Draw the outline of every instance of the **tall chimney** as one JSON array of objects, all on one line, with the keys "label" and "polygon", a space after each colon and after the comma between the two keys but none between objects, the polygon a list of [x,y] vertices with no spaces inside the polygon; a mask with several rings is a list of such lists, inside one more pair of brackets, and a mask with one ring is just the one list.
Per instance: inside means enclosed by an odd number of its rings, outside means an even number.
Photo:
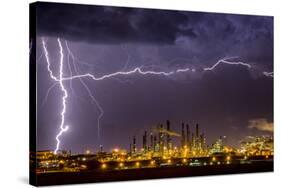
[{"label": "tall chimney", "polygon": [[153,149],[153,144],[154,146],[153,141],[153,133],[151,131],[150,136],[150,151],[154,150]]},{"label": "tall chimney", "polygon": [[186,143],[188,147],[191,147],[190,135],[190,131],[189,126],[190,125],[186,124]]},{"label": "tall chimney", "polygon": [[157,137],[154,135],[153,140],[153,150],[155,153],[156,149]]},{"label": "tall chimney", "polygon": [[164,145],[164,140],[163,136],[164,138],[163,129],[163,124],[160,124],[159,137],[159,149],[162,154],[164,147],[163,149]]},{"label": "tall chimney", "polygon": [[[171,147],[171,138],[168,132],[166,135],[166,140],[167,138],[166,143],[167,141],[167,146],[168,150],[169,150],[173,149]],[[169,133],[170,129],[170,121],[168,120],[166,122],[167,126],[167,130]]]},{"label": "tall chimney", "polygon": [[137,152],[136,151],[136,137],[134,135],[133,140],[133,153]]},{"label": "tall chimney", "polygon": [[196,124],[196,139],[200,138],[199,137],[199,124]]},{"label": "tall chimney", "polygon": [[185,134],[184,127],[184,123],[182,123],[181,137],[181,144],[183,149],[185,145],[186,144],[185,139]]},{"label": "tall chimney", "polygon": [[191,136],[191,148],[193,151],[194,143],[194,139],[195,141],[194,137],[194,133],[192,133]]},{"label": "tall chimney", "polygon": [[143,148],[145,152],[147,149],[147,131],[145,131],[143,137]]}]

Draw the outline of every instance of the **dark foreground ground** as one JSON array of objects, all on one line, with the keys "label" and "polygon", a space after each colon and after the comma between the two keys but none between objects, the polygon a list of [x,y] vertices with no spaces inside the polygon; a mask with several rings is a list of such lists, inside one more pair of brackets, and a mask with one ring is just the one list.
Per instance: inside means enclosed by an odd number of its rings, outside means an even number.
[{"label": "dark foreground ground", "polygon": [[65,172],[57,173],[49,173],[37,174],[37,186],[67,184],[86,183],[116,181],[132,180],[149,179],[163,178],[182,177],[201,176],[210,175],[233,174],[243,173],[264,172],[273,172],[273,161],[270,162],[261,162],[253,164],[236,164],[224,165],[202,166],[189,166],[173,167],[151,168],[138,169],[118,170],[108,171],[104,170],[81,172],[77,173],[73,172],[63,173]]}]

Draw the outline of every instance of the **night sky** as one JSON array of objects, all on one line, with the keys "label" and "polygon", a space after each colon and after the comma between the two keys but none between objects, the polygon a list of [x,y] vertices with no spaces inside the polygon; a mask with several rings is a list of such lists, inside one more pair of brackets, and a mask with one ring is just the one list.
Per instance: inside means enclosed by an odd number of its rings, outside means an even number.
[{"label": "night sky", "polygon": [[[55,75],[59,75],[59,48],[56,38],[61,38],[65,54],[64,76],[74,75],[76,70],[79,74],[90,73],[100,76],[118,71],[127,71],[142,66],[144,70],[164,71],[168,72],[181,68],[195,68],[195,72],[187,72],[167,77],[163,76],[134,74],[127,76],[119,76],[101,81],[94,81],[89,78],[82,78],[105,112],[101,120],[100,140],[97,137],[97,119],[100,113],[96,105],[91,99],[88,92],[78,79],[64,82],[69,94],[67,102],[66,123],[71,128],[63,134],[61,148],[78,152],[82,152],[86,149],[98,150],[99,144],[103,145],[105,150],[109,150],[117,146],[127,149],[135,134],[137,138],[137,145],[141,147],[141,139],[144,130],[149,130],[159,124],[170,120],[172,129],[180,133],[181,122],[189,123],[193,130],[198,122],[200,128],[206,135],[208,144],[212,143],[221,135],[227,136],[227,142],[232,145],[237,145],[239,140],[248,135],[265,135],[272,134],[273,118],[273,78],[263,76],[262,71],[273,71],[273,17],[179,11],[110,7],[47,3],[37,3],[37,33],[36,54],[38,67],[37,71],[38,79],[37,143],[38,150],[54,149],[56,144],[55,137],[59,130],[62,91],[49,76],[41,42],[41,37],[45,38],[50,57],[51,67]],[[220,58],[238,56],[237,60],[251,64],[251,70],[243,66],[222,64],[212,71],[203,71],[203,67],[209,67],[216,63]],[[67,55],[66,41],[76,60]]]}]

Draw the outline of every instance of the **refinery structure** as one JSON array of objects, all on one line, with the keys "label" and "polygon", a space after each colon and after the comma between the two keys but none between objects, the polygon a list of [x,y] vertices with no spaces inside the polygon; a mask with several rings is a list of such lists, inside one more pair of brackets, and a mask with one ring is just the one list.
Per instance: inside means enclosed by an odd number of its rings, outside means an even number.
[{"label": "refinery structure", "polygon": [[[199,124],[196,124],[195,132],[192,132],[188,124],[182,123],[181,126],[181,134],[171,130],[171,124],[169,120],[167,120],[166,125],[160,124],[149,133],[145,130],[142,139],[142,148],[137,148],[136,140],[136,136],[134,136],[131,145],[130,143],[130,148],[129,153],[133,158],[137,156],[154,157],[162,157],[166,158],[177,157],[202,157],[208,154],[205,135],[199,132]],[[180,146],[173,145],[172,141],[173,137],[180,139]]]},{"label": "refinery structure", "polygon": [[71,151],[60,151],[56,154],[52,151],[43,151],[31,152],[31,165],[36,169],[36,173],[61,172],[75,172],[103,170],[119,170],[149,168],[178,167],[199,166],[229,165],[246,164],[250,164],[260,162],[272,162],[274,153],[273,140],[273,136],[249,136],[239,142],[239,147],[233,147],[228,145],[225,141],[225,136],[219,137],[214,143],[209,146],[206,143],[206,137],[204,133],[200,132],[199,124],[195,124],[195,128],[193,132],[190,125],[186,123],[179,125],[181,129],[180,133],[172,131],[171,123],[168,119],[164,124],[159,124],[154,128],[149,131],[144,131],[142,135],[134,135],[129,145],[129,150],[118,148],[114,148],[108,152],[103,150],[102,144],[96,153],[88,149],[82,154],[72,154]]}]

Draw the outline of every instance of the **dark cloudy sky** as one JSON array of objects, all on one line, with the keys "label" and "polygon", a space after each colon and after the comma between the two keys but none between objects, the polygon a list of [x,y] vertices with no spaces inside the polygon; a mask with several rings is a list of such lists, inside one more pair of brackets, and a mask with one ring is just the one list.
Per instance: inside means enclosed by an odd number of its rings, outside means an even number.
[{"label": "dark cloudy sky", "polygon": [[[42,54],[41,36],[46,39],[49,52],[52,70],[58,76],[59,50],[56,38],[61,38],[65,54],[64,76],[75,74],[74,62],[79,74],[90,73],[99,76],[121,70],[125,71],[141,66],[146,70],[165,71],[171,71],[181,68],[195,68],[196,72],[189,72],[169,77],[150,75],[145,76],[137,74],[128,76],[120,76],[102,81],[94,81],[88,78],[83,79],[104,110],[104,115],[101,121],[101,139],[97,140],[97,119],[99,112],[96,105],[92,103],[87,91],[78,79],[64,82],[69,92],[67,104],[66,122],[71,128],[61,137],[62,143],[61,148],[81,152],[88,148],[96,150],[101,143],[108,150],[118,146],[128,149],[129,144],[134,134],[137,136],[138,145],[141,145],[142,132],[164,122],[169,119],[174,130],[179,132],[182,120],[193,127],[198,122],[201,130],[206,134],[209,145],[221,135],[227,135],[229,144],[235,144],[246,135],[258,135],[271,133],[253,128],[250,124],[254,121],[272,125],[273,119],[273,78],[265,77],[262,71],[273,71],[273,17],[176,11],[111,7],[44,3],[37,3],[37,35],[38,91],[38,149],[55,149],[55,136],[59,130],[61,103],[61,91],[57,84],[49,89],[55,82],[49,78],[46,66],[46,60]],[[252,69],[248,69],[242,66],[220,65],[214,71],[202,72],[203,68],[214,65],[220,58],[238,56],[237,60],[251,64]],[[66,40],[75,57],[74,61],[67,55]]]}]

